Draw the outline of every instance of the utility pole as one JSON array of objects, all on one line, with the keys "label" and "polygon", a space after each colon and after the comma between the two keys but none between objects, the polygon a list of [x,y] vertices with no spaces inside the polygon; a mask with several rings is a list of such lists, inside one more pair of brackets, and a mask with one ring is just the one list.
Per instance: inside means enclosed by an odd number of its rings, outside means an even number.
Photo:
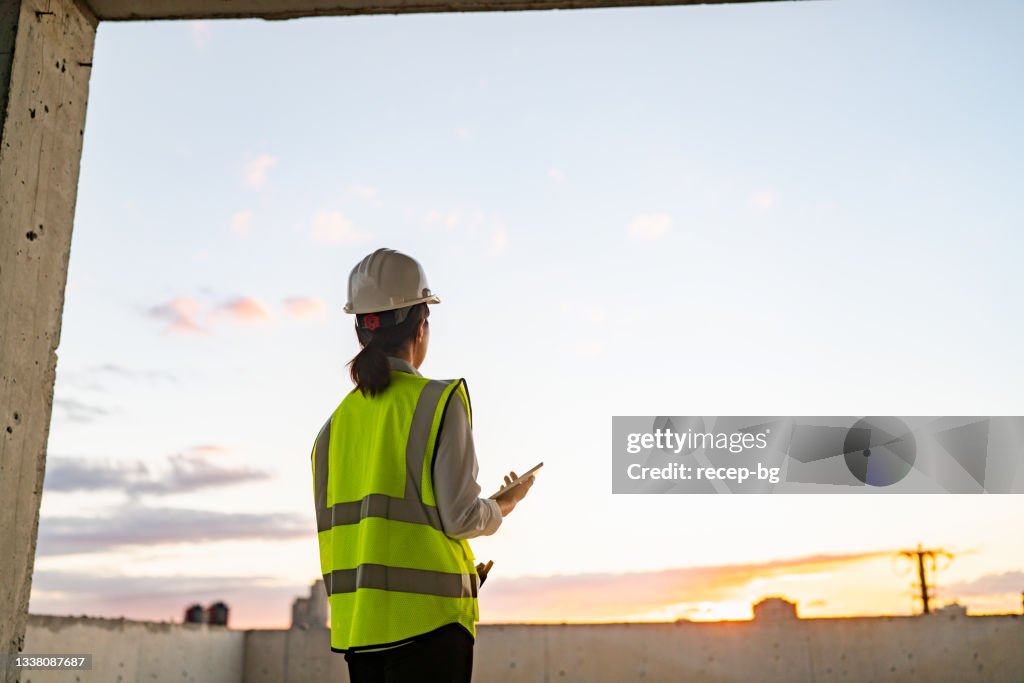
[{"label": "utility pole", "polygon": [[932,575],[937,571],[936,564],[936,556],[941,556],[949,560],[953,558],[953,554],[941,549],[925,549],[919,544],[916,550],[902,551],[900,555],[916,561],[917,565],[920,593],[924,615],[930,613],[930,600],[933,596],[931,592],[932,586],[928,584],[925,558],[930,560]]}]

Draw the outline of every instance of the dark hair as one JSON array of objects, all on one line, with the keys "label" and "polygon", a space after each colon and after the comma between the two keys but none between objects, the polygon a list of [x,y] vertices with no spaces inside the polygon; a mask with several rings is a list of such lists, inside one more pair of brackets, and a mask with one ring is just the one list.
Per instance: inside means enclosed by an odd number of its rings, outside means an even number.
[{"label": "dark hair", "polygon": [[374,396],[382,392],[390,385],[391,377],[388,356],[401,349],[415,338],[419,321],[429,317],[429,310],[427,304],[422,303],[413,305],[404,320],[400,324],[378,327],[373,331],[359,326],[360,316],[356,316],[356,333],[362,349],[349,363],[351,379],[363,395]]}]

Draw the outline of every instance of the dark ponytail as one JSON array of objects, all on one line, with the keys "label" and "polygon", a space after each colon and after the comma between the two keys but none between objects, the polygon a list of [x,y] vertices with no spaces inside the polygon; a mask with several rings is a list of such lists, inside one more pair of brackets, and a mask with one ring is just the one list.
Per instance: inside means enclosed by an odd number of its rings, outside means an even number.
[{"label": "dark ponytail", "polygon": [[356,333],[362,349],[349,363],[350,375],[353,382],[363,395],[373,397],[382,392],[390,385],[391,377],[388,356],[398,352],[415,338],[419,321],[424,320],[430,315],[427,304],[421,303],[412,306],[404,320],[399,324],[381,326],[372,331],[364,326],[359,326],[364,316],[356,315]]}]

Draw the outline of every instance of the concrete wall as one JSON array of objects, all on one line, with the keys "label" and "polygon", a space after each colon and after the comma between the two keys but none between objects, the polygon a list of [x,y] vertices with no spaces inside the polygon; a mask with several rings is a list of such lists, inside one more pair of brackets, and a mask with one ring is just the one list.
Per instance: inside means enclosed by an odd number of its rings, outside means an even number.
[{"label": "concrete wall", "polygon": [[[579,625],[480,625],[475,653],[475,680],[487,683],[676,683],[806,683],[1021,683],[1024,679],[1024,617],[952,617],[934,616],[765,622]],[[244,683],[317,683],[348,680],[342,655],[329,653],[327,629],[248,632]]]},{"label": "concrete wall", "polygon": [[344,655],[330,651],[329,629],[323,628],[283,630],[253,630],[247,632],[244,671],[244,683],[283,683],[290,682],[345,683],[349,681]]},{"label": "concrete wall", "polygon": [[0,189],[0,502],[0,655],[20,650],[28,607],[56,365],[56,350],[59,340],[96,20],[88,9],[73,0],[0,0]]},{"label": "concrete wall", "polygon": [[[474,679],[485,683],[665,683],[806,683],[1021,683],[1024,679],[1024,616],[974,617],[931,616],[712,623],[573,625],[479,625]],[[114,683],[141,681],[195,683],[344,683],[349,681],[343,656],[329,650],[329,632],[326,628],[236,631],[215,627],[77,617],[34,616],[29,617],[26,653],[93,654],[92,672],[23,672],[22,682],[42,683],[70,681]]]},{"label": "concrete wall", "polygon": [[92,654],[93,665],[90,671],[54,671],[34,670],[22,671],[22,683],[65,683],[72,681],[83,683],[173,682],[178,683],[242,683],[246,632],[219,627],[83,617],[47,616],[30,615],[28,622],[24,652],[34,654]]},{"label": "concrete wall", "polygon": [[592,683],[638,681],[689,681],[705,683],[791,683],[799,680],[826,683],[884,681],[888,682],[965,683],[972,681],[1019,683],[1024,680],[1024,620],[1013,617],[947,619],[939,617],[779,621],[772,623],[749,622],[571,626],[494,626],[482,633],[477,647],[477,674],[483,681],[585,681]]}]

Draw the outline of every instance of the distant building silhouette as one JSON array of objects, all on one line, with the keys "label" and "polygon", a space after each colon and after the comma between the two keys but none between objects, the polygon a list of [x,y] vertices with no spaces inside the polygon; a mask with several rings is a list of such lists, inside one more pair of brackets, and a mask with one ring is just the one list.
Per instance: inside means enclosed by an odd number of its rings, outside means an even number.
[{"label": "distant building silhouette", "polygon": [[219,626],[227,626],[229,613],[229,609],[226,603],[219,601],[209,605],[205,610],[201,604],[193,604],[186,608],[184,615],[184,623],[189,624],[204,624]]},{"label": "distant building silhouette", "polygon": [[199,604],[194,604],[186,608],[184,616],[184,623],[191,624],[200,624],[204,623],[204,617],[205,615],[203,607]]},{"label": "distant building silhouette", "polygon": [[229,611],[228,606],[223,602],[217,602],[210,605],[207,609],[207,624],[218,626],[227,626]]},{"label": "distant building silhouette", "polygon": [[967,607],[958,603],[952,603],[937,609],[933,609],[931,613],[932,614],[949,618],[966,617],[967,615]]},{"label": "distant building silhouette", "polygon": [[782,621],[798,619],[797,608],[797,604],[780,597],[768,597],[753,605],[754,619],[766,621]]},{"label": "distant building silhouette", "polygon": [[292,607],[292,628],[326,627],[328,612],[328,600],[323,579],[319,579],[311,584],[309,596],[304,598],[295,598]]}]

